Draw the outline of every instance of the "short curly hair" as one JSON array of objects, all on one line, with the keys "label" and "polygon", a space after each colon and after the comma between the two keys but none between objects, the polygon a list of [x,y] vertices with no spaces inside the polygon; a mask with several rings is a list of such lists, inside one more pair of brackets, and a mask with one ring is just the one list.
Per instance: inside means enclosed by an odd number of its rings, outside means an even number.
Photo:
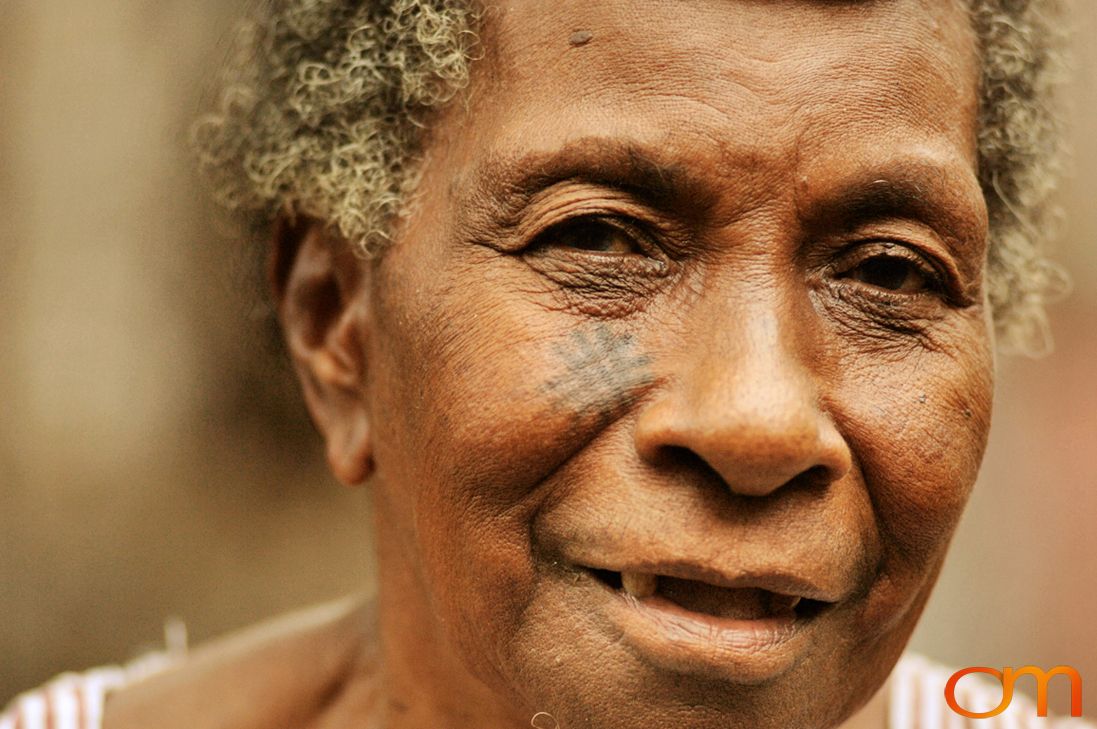
[{"label": "short curly hair", "polygon": [[[194,139],[201,163],[219,201],[261,230],[286,209],[328,222],[369,257],[385,248],[394,218],[416,183],[417,164],[427,139],[432,112],[450,102],[466,86],[476,52],[481,10],[476,0],[266,0],[244,23],[227,66],[216,109],[195,123]],[[981,104],[978,145],[979,177],[990,216],[989,296],[1001,346],[1031,353],[1048,347],[1045,301],[1063,285],[1063,274],[1043,256],[1046,231],[1054,216],[1049,200],[1058,176],[1060,135],[1052,101],[1061,66],[1062,26],[1060,0],[961,0],[968,5],[982,57]]]}]

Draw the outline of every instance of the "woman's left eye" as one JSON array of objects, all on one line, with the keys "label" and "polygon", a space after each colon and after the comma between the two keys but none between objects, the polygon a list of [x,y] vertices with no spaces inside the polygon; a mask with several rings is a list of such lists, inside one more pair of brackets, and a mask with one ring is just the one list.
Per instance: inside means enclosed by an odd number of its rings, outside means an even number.
[{"label": "woman's left eye", "polygon": [[885,291],[903,294],[916,294],[939,289],[936,277],[923,266],[905,257],[881,254],[865,258],[838,277],[853,280]]},{"label": "woman's left eye", "polygon": [[640,254],[644,252],[630,233],[616,226],[597,219],[585,219],[570,223],[549,232],[540,241],[542,245],[551,245],[591,252],[619,255]]}]

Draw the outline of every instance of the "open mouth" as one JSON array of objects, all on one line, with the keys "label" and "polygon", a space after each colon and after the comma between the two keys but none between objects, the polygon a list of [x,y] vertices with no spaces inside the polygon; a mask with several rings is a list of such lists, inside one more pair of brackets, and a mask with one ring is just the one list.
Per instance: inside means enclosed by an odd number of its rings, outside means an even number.
[{"label": "open mouth", "polygon": [[658,597],[666,600],[691,613],[727,620],[742,621],[757,621],[773,619],[803,619],[815,617],[827,607],[829,603],[800,596],[784,594],[756,587],[723,587],[696,580],[639,572],[618,572],[601,569],[589,569],[590,573],[606,587],[640,601]]},{"label": "open mouth", "polygon": [[826,634],[826,622],[822,617],[842,602],[842,594],[821,582],[778,568],[761,571],[717,570],[700,563],[665,561],[614,569],[571,562],[592,579],[585,583],[610,597],[587,604],[599,605],[606,620],[603,637],[654,669],[743,685],[753,685],[780,677],[818,648],[820,637]]}]

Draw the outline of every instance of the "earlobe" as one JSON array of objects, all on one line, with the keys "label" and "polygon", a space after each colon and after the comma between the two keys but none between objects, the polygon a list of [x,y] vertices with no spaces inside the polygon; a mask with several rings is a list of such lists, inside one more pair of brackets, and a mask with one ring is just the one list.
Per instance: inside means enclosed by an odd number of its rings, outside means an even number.
[{"label": "earlobe", "polygon": [[271,256],[271,284],[289,353],[298,374],[309,413],[326,441],[327,459],[337,479],[351,486],[365,481],[373,471],[371,429],[364,388],[365,345],[368,334],[368,274],[348,243],[315,221],[285,217],[276,224]]},{"label": "earlobe", "polygon": [[352,486],[364,483],[372,474],[374,467],[371,436],[368,419],[363,416],[355,419],[340,430],[338,437],[327,436],[327,459],[332,472],[340,482]]}]

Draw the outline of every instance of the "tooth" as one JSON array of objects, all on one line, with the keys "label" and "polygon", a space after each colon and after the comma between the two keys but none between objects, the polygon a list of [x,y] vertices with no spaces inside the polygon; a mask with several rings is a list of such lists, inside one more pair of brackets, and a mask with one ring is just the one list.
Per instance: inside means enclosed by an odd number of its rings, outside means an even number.
[{"label": "tooth", "polygon": [[798,596],[792,596],[775,593],[770,596],[770,609],[773,611],[792,610],[796,608],[801,601],[802,598]]},{"label": "tooth", "polygon": [[656,592],[657,586],[657,575],[645,573],[627,572],[621,572],[622,586],[625,592],[637,598],[644,598],[653,596]]}]

